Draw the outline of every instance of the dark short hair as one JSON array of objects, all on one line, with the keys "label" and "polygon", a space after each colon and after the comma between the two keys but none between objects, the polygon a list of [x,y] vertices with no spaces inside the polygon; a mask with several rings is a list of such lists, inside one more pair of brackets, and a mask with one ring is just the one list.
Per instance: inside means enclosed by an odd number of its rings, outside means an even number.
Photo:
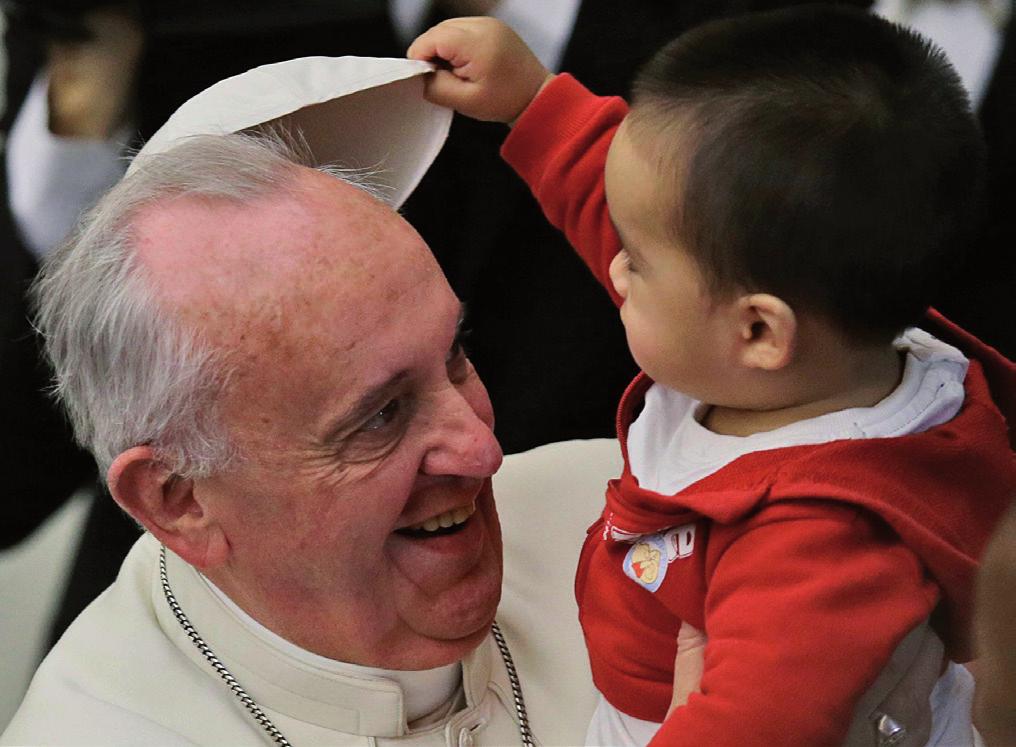
[{"label": "dark short hair", "polygon": [[631,131],[636,139],[650,138],[663,157],[657,162],[675,177],[674,234],[697,260],[715,293],[738,289],[773,293],[798,306],[821,313],[856,338],[885,340],[920,319],[962,252],[971,250],[970,238],[980,214],[984,165],[984,143],[962,84],[943,53],[915,33],[857,9],[812,5],[719,20],[697,27],[663,48],[641,71],[634,85]]}]

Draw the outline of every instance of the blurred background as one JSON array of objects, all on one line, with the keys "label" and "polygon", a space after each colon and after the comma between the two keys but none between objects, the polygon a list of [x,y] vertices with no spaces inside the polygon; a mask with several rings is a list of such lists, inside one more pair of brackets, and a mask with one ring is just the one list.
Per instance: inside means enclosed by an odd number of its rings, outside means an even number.
[{"label": "blurred background", "polygon": [[[17,708],[42,654],[47,650],[50,625],[59,603],[93,492],[85,490],[74,495],[23,542],[0,552],[0,732],[5,727]],[[5,44],[0,43],[0,80],[7,81],[7,56]],[[0,111],[6,111],[6,85],[0,85]],[[6,14],[0,14],[0,39],[6,34]],[[17,428],[16,424],[0,420],[0,428]],[[6,417],[8,413],[0,411],[0,417]]]},{"label": "blurred background", "polygon": [[[1,0],[0,111],[0,473],[5,479],[0,527],[0,732],[14,712],[39,659],[77,613],[109,583],[138,531],[104,493],[90,458],[76,447],[62,417],[44,393],[49,377],[29,321],[25,292],[45,256],[63,239],[79,214],[123,173],[125,152],[152,134],[178,105],[213,82],[261,64],[307,55],[400,56],[414,35],[442,18],[493,13],[512,25],[550,68],[570,71],[596,93],[626,95],[635,70],[661,45],[697,23],[732,13],[798,4],[771,0],[337,0],[134,0]],[[467,309],[468,352],[489,389],[497,416],[497,434],[508,454],[560,439],[613,436],[614,407],[635,370],[614,308],[558,234],[546,224],[521,182],[500,161],[497,150],[505,128],[456,118],[446,148],[403,211],[427,240]],[[939,309],[1011,357],[1016,353],[1016,326],[1013,322],[1016,232],[1010,194],[1016,166],[1016,43],[1011,0],[844,0],[913,27],[941,45],[957,67],[979,115],[989,147],[990,179],[987,213],[982,231]]]}]

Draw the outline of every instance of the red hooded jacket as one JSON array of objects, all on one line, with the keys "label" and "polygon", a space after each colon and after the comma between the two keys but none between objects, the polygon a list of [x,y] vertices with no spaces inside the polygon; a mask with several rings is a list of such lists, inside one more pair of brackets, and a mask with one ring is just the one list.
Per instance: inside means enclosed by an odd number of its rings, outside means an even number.
[{"label": "red hooded jacket", "polygon": [[[968,660],[973,583],[979,558],[997,520],[1016,491],[1016,467],[1006,426],[1016,400],[1016,366],[932,311],[923,328],[971,357],[963,406],[954,420],[921,433],[892,438],[842,441],[750,453],[672,496],[641,489],[628,467],[626,433],[651,381],[639,375],[625,394],[618,413],[618,434],[626,461],[623,475],[608,485],[604,515],[590,530],[579,563],[576,591],[596,686],[616,708],[638,718],[662,722],[670,701],[677,630],[684,619],[709,635],[701,689],[661,727],[654,745],[835,744],[843,739],[858,699],[877,676],[902,638],[930,614],[953,659]],[[616,302],[607,270],[620,245],[604,201],[603,170],[609,144],[628,107],[620,98],[596,98],[568,75],[554,79],[522,115],[502,149],[504,157],[530,185],[550,221],[562,230]],[[665,545],[647,541],[634,562],[637,542],[612,540],[611,527],[651,536],[674,526],[672,562],[662,562]],[[621,570],[626,560],[641,580],[638,584]]]}]

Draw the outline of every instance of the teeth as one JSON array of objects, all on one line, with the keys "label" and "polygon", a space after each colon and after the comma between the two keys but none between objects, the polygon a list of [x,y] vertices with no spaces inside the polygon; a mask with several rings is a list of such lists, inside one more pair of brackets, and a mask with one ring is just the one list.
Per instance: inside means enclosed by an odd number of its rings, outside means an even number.
[{"label": "teeth", "polygon": [[458,525],[463,523],[475,512],[475,507],[471,505],[470,506],[458,508],[427,519],[423,522],[406,527],[412,530],[421,530],[432,532],[442,528],[446,528]]}]

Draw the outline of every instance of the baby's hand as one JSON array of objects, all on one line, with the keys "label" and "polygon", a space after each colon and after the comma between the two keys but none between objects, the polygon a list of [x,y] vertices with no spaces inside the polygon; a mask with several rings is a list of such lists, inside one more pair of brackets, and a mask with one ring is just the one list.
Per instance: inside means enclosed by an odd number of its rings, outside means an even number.
[{"label": "baby's hand", "polygon": [[435,62],[444,66],[427,79],[425,96],[431,101],[476,119],[511,123],[520,115],[552,75],[511,28],[499,20],[483,17],[449,19],[426,31],[413,42],[406,55],[410,58]]}]

